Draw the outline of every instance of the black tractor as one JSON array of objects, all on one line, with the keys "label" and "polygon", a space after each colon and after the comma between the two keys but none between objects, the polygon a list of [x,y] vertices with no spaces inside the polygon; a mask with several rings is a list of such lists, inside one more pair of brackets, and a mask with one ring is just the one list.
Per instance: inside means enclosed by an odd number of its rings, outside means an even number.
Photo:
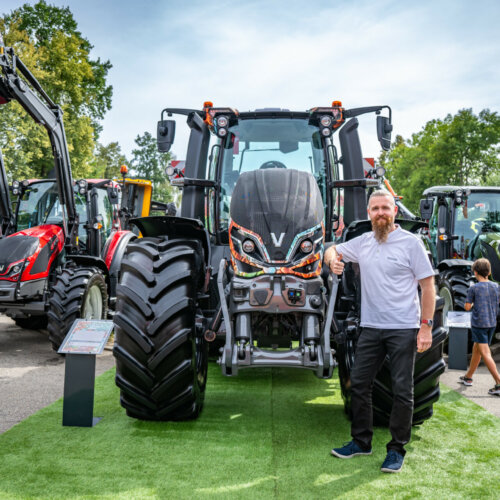
[{"label": "black tractor", "polygon": [[[129,416],[147,420],[174,420],[195,418],[202,409],[207,376],[208,344],[222,338],[219,360],[223,375],[236,377],[241,369],[264,367],[305,368],[321,378],[330,378],[337,363],[346,412],[350,414],[350,373],[359,333],[360,290],[358,266],[349,264],[340,281],[323,266],[324,245],[347,240],[372,229],[367,218],[367,190],[380,186],[381,180],[365,177],[356,116],[367,113],[377,113],[377,134],[382,147],[389,148],[392,127],[390,109],[386,105],[346,110],[336,100],[331,106],[302,111],[266,109],[241,113],[231,108],[216,108],[207,102],[202,110],[165,109],[158,125],[158,150],[168,152],[174,140],[175,120],[164,119],[164,115],[185,114],[191,130],[184,172],[170,181],[183,190],[180,216],[132,219],[145,237],[129,244],[121,268],[115,323],[116,382],[121,390],[121,403]],[[441,303],[437,306],[432,349],[418,356],[415,371],[415,402],[414,423],[421,423],[432,415],[432,405],[439,397],[439,376],[444,369],[441,346],[447,334],[442,325]],[[374,391],[374,413],[380,423],[387,422],[392,405],[391,382],[386,365],[379,374]],[[400,221],[404,228],[416,231],[426,224],[417,221]],[[332,138],[338,133],[340,159]],[[346,228],[336,237],[341,218]]]},{"label": "black tractor", "polygon": [[[492,270],[491,278],[500,284],[500,187],[464,186],[434,186],[423,191],[425,198],[420,201],[421,219],[428,221],[428,228],[423,230],[425,241],[433,258],[434,264],[439,271],[438,287],[440,296],[444,299],[444,315],[450,310],[463,311],[468,288],[476,281],[470,267],[477,258],[486,258],[490,261]],[[496,330],[500,331],[500,326]]]}]

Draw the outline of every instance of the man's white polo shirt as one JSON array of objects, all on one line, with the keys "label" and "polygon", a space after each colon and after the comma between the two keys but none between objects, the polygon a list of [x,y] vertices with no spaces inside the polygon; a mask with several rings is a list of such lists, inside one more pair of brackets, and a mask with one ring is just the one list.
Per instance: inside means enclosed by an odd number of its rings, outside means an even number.
[{"label": "man's white polo shirt", "polygon": [[385,243],[379,243],[375,238],[373,232],[368,232],[351,240],[336,246],[337,252],[343,255],[343,261],[359,263],[361,282],[361,326],[366,327],[390,329],[420,328],[420,305],[418,295],[418,280],[435,275],[422,242],[413,234],[397,226],[389,235]]}]

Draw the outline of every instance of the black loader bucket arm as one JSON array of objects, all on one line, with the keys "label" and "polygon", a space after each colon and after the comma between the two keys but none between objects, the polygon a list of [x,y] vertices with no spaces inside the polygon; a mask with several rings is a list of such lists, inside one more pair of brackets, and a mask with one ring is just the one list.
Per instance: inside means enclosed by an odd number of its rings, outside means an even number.
[{"label": "black loader bucket arm", "polygon": [[71,252],[77,245],[76,241],[78,230],[78,221],[73,190],[73,184],[69,154],[65,134],[62,116],[63,112],[50,98],[36,79],[24,64],[15,54],[12,48],[0,45],[0,104],[4,104],[11,100],[16,100],[35,121],[46,128],[52,145],[56,177],[61,203],[66,207],[67,219],[65,223],[65,243]]},{"label": "black loader bucket arm", "polygon": [[0,225],[0,237],[8,235],[11,231],[14,225],[14,216],[12,210],[9,189],[3,158],[1,151],[0,152]]}]

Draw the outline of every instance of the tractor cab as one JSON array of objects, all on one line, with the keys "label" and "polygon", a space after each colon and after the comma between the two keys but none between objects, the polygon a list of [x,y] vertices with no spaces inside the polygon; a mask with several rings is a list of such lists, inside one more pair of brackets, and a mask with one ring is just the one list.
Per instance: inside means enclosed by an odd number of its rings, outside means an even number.
[{"label": "tractor cab", "polygon": [[[78,229],[78,243],[80,251],[94,255],[100,255],[106,241],[111,235],[112,231],[120,228],[120,223],[118,211],[120,186],[115,182],[105,179],[83,179],[74,183],[75,204],[79,222]],[[18,196],[15,210],[16,230],[21,231],[37,226],[52,225],[63,226],[66,218],[66,213],[60,201],[59,193],[55,178],[45,180],[26,180],[21,182],[15,181],[12,186],[12,193]],[[88,248],[89,244],[97,247],[93,249]]]},{"label": "tractor cab", "polygon": [[440,262],[446,259],[467,259],[474,260],[482,256],[481,243],[500,240],[500,188],[494,187],[476,187],[436,186],[423,191],[426,198],[421,201],[421,207],[425,208],[421,217],[429,221],[429,233],[428,243],[435,262]]},{"label": "tractor cab", "polygon": [[[286,173],[292,170],[310,174],[316,181],[324,204],[321,219],[327,219],[327,211],[333,202],[331,194],[327,189],[327,184],[337,178],[334,168],[334,151],[329,137],[321,135],[318,120],[308,113],[295,113],[287,111],[265,111],[229,115],[216,113],[214,120],[214,130],[220,141],[213,147],[209,167],[209,179],[217,182],[220,187],[210,190],[207,218],[207,225],[212,233],[219,235],[221,242],[228,243],[228,232],[230,220],[230,208],[237,182],[243,174],[273,169],[277,174],[277,179],[286,177]],[[329,136],[332,128],[327,128]],[[221,125],[227,122],[227,128]]]}]

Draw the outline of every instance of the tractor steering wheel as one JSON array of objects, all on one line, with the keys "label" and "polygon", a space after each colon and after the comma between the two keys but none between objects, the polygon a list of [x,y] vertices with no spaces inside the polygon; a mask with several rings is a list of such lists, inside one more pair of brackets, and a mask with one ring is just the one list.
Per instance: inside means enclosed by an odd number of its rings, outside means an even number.
[{"label": "tractor steering wheel", "polygon": [[280,168],[286,169],[287,167],[281,162],[274,160],[270,161],[268,161],[263,163],[259,168],[260,169]]}]

